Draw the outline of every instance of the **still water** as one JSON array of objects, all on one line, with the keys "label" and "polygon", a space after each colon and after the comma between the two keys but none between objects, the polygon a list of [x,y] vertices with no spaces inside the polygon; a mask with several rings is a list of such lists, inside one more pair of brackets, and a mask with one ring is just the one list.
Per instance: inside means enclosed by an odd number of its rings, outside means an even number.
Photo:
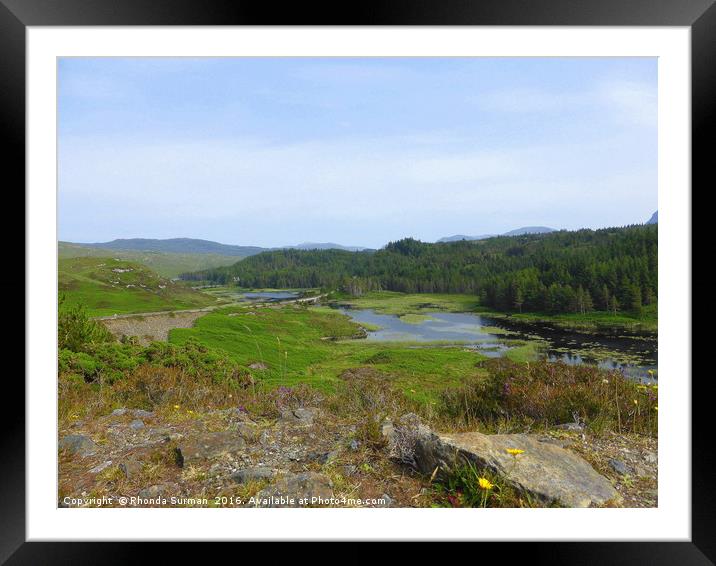
[{"label": "still water", "polygon": [[607,333],[590,334],[564,330],[544,324],[521,322],[517,324],[472,313],[423,312],[426,320],[407,321],[396,315],[382,314],[369,309],[357,309],[341,308],[342,312],[357,322],[381,328],[368,332],[368,341],[461,343],[466,348],[474,349],[489,357],[497,357],[514,348],[529,342],[534,342],[539,352],[552,362],[558,360],[571,364],[594,364],[606,369],[619,370],[630,377],[644,381],[652,381],[649,370],[657,371],[657,341],[656,336],[628,335],[623,332],[611,334]]}]

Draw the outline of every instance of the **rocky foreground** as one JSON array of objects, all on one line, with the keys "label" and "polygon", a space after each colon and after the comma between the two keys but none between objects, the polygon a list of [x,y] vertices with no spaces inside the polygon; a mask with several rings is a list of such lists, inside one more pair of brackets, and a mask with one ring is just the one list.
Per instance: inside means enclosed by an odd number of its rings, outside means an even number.
[{"label": "rocky foreground", "polygon": [[375,424],[376,435],[365,435],[365,426],[338,418],[318,402],[317,406],[286,408],[277,419],[252,420],[241,407],[198,414],[175,405],[170,411],[158,412],[120,408],[89,421],[76,420],[60,431],[59,506],[64,507],[90,506],[133,507],[213,506],[294,507],[421,507],[450,504],[435,487],[455,469],[469,461],[478,469],[488,469],[528,499],[531,505],[582,507],[609,506],[648,507],[657,505],[657,440],[637,435],[608,433],[598,437],[589,435],[578,426],[567,425],[536,434],[482,434],[477,432],[435,433],[412,414]]}]

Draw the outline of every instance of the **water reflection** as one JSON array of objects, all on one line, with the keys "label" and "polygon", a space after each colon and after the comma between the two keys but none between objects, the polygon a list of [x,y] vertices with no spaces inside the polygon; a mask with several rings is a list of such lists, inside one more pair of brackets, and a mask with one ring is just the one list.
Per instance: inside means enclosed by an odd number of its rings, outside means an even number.
[{"label": "water reflection", "polygon": [[622,371],[625,376],[643,381],[654,381],[648,370],[657,371],[657,341],[655,337],[643,336],[584,334],[563,330],[543,324],[511,323],[479,314],[465,313],[425,312],[419,317],[402,317],[379,313],[369,309],[339,308],[342,312],[355,321],[377,329],[367,332],[367,340],[382,342],[428,342],[461,343],[467,348],[475,350],[488,357],[498,357],[513,348],[528,342],[534,342],[550,362],[559,360],[569,364],[594,364],[605,369]]}]

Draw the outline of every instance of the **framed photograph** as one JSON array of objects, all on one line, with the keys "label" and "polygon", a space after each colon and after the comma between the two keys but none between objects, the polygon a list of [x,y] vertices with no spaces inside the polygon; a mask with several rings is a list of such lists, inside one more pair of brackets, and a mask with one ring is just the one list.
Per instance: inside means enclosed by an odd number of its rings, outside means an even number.
[{"label": "framed photograph", "polygon": [[707,176],[706,137],[713,113],[716,9],[708,2],[551,2],[378,4],[358,8],[351,21],[309,9],[279,14],[227,4],[0,1],[3,122],[10,167],[26,187],[26,381],[4,433],[0,560],[12,564],[107,560],[106,542],[114,542],[110,560],[128,561],[133,541],[518,541],[551,543],[518,547],[530,560],[709,564],[714,557],[714,501],[704,405],[708,397],[692,379],[691,312],[691,186]]}]

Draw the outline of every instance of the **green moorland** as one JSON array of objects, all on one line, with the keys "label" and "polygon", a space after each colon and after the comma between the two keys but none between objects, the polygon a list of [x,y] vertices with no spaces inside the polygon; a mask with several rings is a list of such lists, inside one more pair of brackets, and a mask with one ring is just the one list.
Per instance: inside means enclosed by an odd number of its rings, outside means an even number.
[{"label": "green moorland", "polygon": [[184,272],[201,270],[230,265],[237,261],[238,257],[217,254],[197,253],[180,253],[153,251],[123,250],[112,250],[82,246],[66,242],[58,242],[58,255],[60,259],[84,257],[98,257],[105,258],[109,256],[141,264],[151,269],[160,275],[167,278],[173,278]]},{"label": "green moorland", "polygon": [[[210,312],[198,319],[192,329],[173,328],[167,342],[154,342],[145,346],[132,338],[116,341],[100,322],[89,319],[82,305],[61,302],[58,323],[59,358],[58,409],[60,431],[93,431],[98,446],[109,441],[98,419],[118,408],[134,408],[152,411],[155,419],[193,435],[226,429],[225,410],[241,412],[269,431],[287,408],[322,406],[321,426],[311,434],[330,436],[334,443],[333,428],[350,426],[361,449],[348,455],[358,464],[359,475],[351,480],[330,462],[321,468],[338,488],[352,493],[363,484],[410,481],[409,493],[424,493],[420,502],[404,497],[400,506],[452,506],[539,507],[487,469],[456,469],[445,479],[405,479],[405,470],[391,460],[380,427],[385,417],[394,421],[407,413],[415,413],[434,430],[508,433],[542,430],[549,434],[553,427],[577,418],[586,424],[591,438],[606,442],[618,435],[619,440],[657,437],[657,387],[638,384],[618,373],[590,367],[540,361],[520,362],[529,358],[529,343],[513,358],[487,359],[458,345],[366,342],[351,339],[363,330],[336,310],[293,305],[230,305]],[[205,489],[206,470],[192,465],[181,471],[167,463],[172,453],[159,452],[151,465],[144,465],[137,477],[127,478],[117,466],[98,476],[91,490],[100,494],[118,487],[138,490],[159,481],[179,480],[195,489]],[[63,455],[60,466],[61,489],[77,490],[77,476],[87,471]],[[498,487],[489,498],[474,486],[476,477],[486,477]],[[263,484],[241,487],[254,494]]]},{"label": "green moorland", "polygon": [[197,308],[216,305],[216,299],[160,276],[143,265],[125,260],[111,257],[97,258],[91,257],[60,259],[58,263],[58,292],[63,295],[68,306],[81,304],[85,306],[90,316],[99,316]]}]

